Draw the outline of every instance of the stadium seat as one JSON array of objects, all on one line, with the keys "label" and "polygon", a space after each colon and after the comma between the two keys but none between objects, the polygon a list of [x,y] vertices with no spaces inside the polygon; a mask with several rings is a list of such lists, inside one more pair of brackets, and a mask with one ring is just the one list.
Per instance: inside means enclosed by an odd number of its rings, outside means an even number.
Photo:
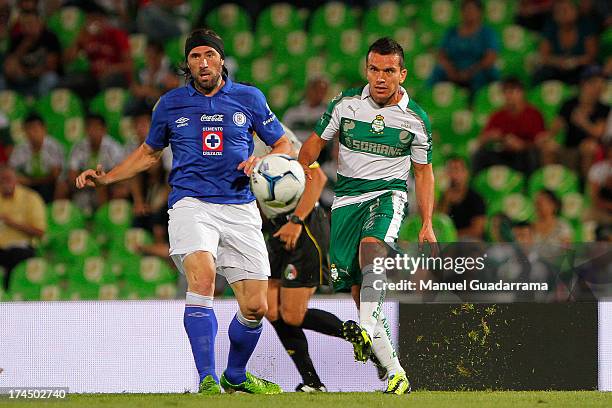
[{"label": "stadium seat", "polygon": [[352,29],[347,29],[340,32],[340,40],[338,43],[328,47],[328,54],[329,70],[332,77],[341,77],[349,83],[361,83],[364,78],[361,74],[361,70],[364,64],[364,56],[367,50],[367,45],[363,36],[360,30]]},{"label": "stadium seat", "polygon": [[237,32],[249,30],[251,29],[251,23],[250,18],[246,10],[237,4],[228,3],[219,6],[211,11],[205,18],[206,25],[212,29],[225,39],[226,36],[232,32]]},{"label": "stadium seat", "polygon": [[109,134],[118,141],[121,141],[120,135],[120,121],[123,116],[124,107],[129,97],[129,93],[127,90],[120,88],[109,88],[97,94],[90,104],[90,110],[95,113],[102,115],[106,121]]},{"label": "stadium seat", "polygon": [[56,34],[63,50],[70,47],[77,37],[85,21],[85,14],[77,7],[70,6],[62,8],[49,17],[47,24],[50,30]]},{"label": "stadium seat", "polygon": [[184,45],[188,34],[184,34],[165,43],[164,46],[164,50],[165,54],[168,58],[171,66],[180,66],[180,64],[184,63],[185,58],[184,51]]},{"label": "stadium seat", "polygon": [[313,12],[310,28],[310,33],[313,38],[314,45],[318,48],[325,48],[338,43],[340,39],[340,31],[348,29],[358,29],[358,24],[352,9],[348,6],[341,2],[336,1],[332,1],[321,6]]},{"label": "stadium seat", "polygon": [[515,14],[516,4],[517,3],[505,0],[487,0],[485,3],[485,20],[488,25],[495,27],[505,27],[512,24]]},{"label": "stadium seat", "polygon": [[100,242],[105,243],[111,240],[117,240],[118,237],[123,237],[123,234],[132,226],[133,216],[132,205],[129,201],[120,199],[110,201],[99,208],[94,215],[94,230],[98,236]]},{"label": "stadium seat", "polygon": [[227,37],[224,41],[226,49],[226,55],[234,57],[237,61],[239,67],[245,66],[251,63],[253,59],[260,56],[262,50],[256,46],[256,42],[253,33],[249,30],[237,32]]},{"label": "stadium seat", "polygon": [[473,186],[476,191],[481,194],[486,203],[497,201],[501,198],[512,193],[519,193],[523,191],[525,179],[521,173],[503,165],[494,165],[476,174],[473,180]]},{"label": "stadium seat", "polygon": [[577,175],[571,170],[559,164],[555,164],[553,165],[548,165],[537,170],[530,176],[528,184],[528,192],[531,198],[535,198],[536,194],[541,190],[546,189],[553,191],[558,197],[560,199],[569,193],[574,193],[579,191],[579,181]]},{"label": "stadium seat", "polygon": [[124,276],[138,263],[141,256],[138,250],[140,246],[151,244],[153,240],[150,233],[144,229],[136,228],[131,228],[123,231],[121,235],[117,234],[113,234],[113,239],[109,244],[108,258],[113,266],[115,275]]},{"label": "stadium seat", "polygon": [[[418,54],[411,58],[407,58],[406,64],[408,71],[408,80],[404,83],[412,93],[418,93],[423,88],[425,88],[426,83],[431,74],[436,63],[436,58],[433,52],[427,52]],[[417,99],[418,104],[422,103]]]},{"label": "stadium seat", "polygon": [[451,115],[441,115],[437,117],[433,131],[438,133],[437,140],[445,156],[456,155],[467,157],[472,153],[474,143],[479,132],[479,128],[476,123],[474,115],[470,110],[464,109],[453,110]]},{"label": "stadium seat", "polygon": [[175,297],[176,293],[176,280],[177,276],[173,269],[159,257],[147,257],[138,258],[137,263],[133,263],[126,271],[124,275],[125,281],[125,285],[122,296],[123,298],[132,299],[145,299],[149,298],[170,299]]},{"label": "stadium seat", "polygon": [[18,93],[12,90],[2,90],[0,93],[0,110],[7,116],[9,120],[24,119],[28,112],[28,108],[26,103],[23,97]]},{"label": "stadium seat", "polygon": [[430,33],[431,38],[425,38],[426,44],[430,45],[437,46],[440,42],[447,29],[457,24],[459,15],[459,9],[458,5],[449,0],[434,0],[431,2],[427,2],[420,4],[417,14],[417,21],[420,22],[419,30]]},{"label": "stadium seat", "polygon": [[[434,213],[432,221],[434,232],[439,242],[448,243],[457,241],[457,232],[453,222],[448,215],[441,213]],[[421,228],[421,219],[418,214],[414,214],[407,217],[400,228],[398,236],[398,240],[410,243],[418,243],[418,235]]]},{"label": "stadium seat", "polygon": [[257,58],[250,64],[239,69],[237,76],[238,80],[247,82],[257,86],[266,94],[270,87],[280,80],[285,79],[278,73],[279,66],[274,63],[274,58],[267,56]]},{"label": "stadium seat", "polygon": [[482,88],[476,92],[474,103],[474,108],[475,120],[479,126],[485,126],[488,119],[491,114],[502,106],[504,101],[503,92],[501,85],[501,82],[493,82]]},{"label": "stadium seat", "polygon": [[85,218],[82,212],[69,200],[56,200],[47,205],[47,212],[48,228],[43,241],[43,248],[46,252],[53,253],[55,249],[59,249],[67,244],[69,232],[76,229],[81,229],[85,227]]},{"label": "stadium seat", "polygon": [[[363,32],[368,34],[365,40],[369,45],[378,38],[387,36],[392,37],[396,34],[397,30],[408,26],[408,22],[399,3],[392,1],[385,1],[371,8],[366,11],[363,20]],[[405,53],[409,53],[412,49],[409,50],[404,48]]]},{"label": "stadium seat", "polygon": [[264,48],[269,48],[273,44],[277,44],[283,42],[288,33],[294,31],[303,29],[303,22],[296,7],[289,3],[275,3],[263,10],[259,16],[256,23],[256,30],[258,41],[258,45]]},{"label": "stadium seat", "polygon": [[100,255],[100,249],[98,244],[95,239],[87,229],[82,229],[78,228],[69,231],[66,237],[65,241],[58,240],[56,245],[52,247],[53,250],[52,257],[56,262],[65,264],[68,270],[73,267],[81,267],[85,258]]},{"label": "stadium seat", "polygon": [[82,102],[78,96],[68,89],[55,89],[49,94],[40,98],[35,105],[35,109],[45,120],[49,134],[53,135],[61,140],[66,140],[65,131],[66,121],[70,118],[83,117],[84,111]]},{"label": "stadium seat", "polygon": [[533,34],[532,34],[522,27],[515,25],[511,25],[503,28],[501,33],[502,47],[498,61],[504,76],[513,76],[517,77],[527,84],[531,81],[530,75],[537,56],[537,42]]},{"label": "stadium seat", "polygon": [[546,124],[550,125],[552,121],[556,116],[563,102],[571,96],[572,90],[567,85],[560,81],[554,80],[550,80],[542,83],[530,90],[527,95],[529,101],[533,104],[538,107],[544,117]]},{"label": "stadium seat", "polygon": [[83,300],[87,299],[92,300],[96,299],[105,300],[111,300],[119,298],[119,287],[115,276],[112,271],[109,263],[105,262],[104,258],[97,256],[85,258],[79,267],[69,268],[68,275],[69,281],[67,297],[71,300]]},{"label": "stadium seat", "polygon": [[147,38],[145,34],[139,33],[130,34],[129,38],[130,50],[133,61],[134,67],[133,65],[134,72],[139,72],[145,65],[145,56],[147,44]]},{"label": "stadium seat", "polygon": [[296,103],[295,95],[300,95],[296,92],[294,90],[289,82],[285,82],[276,84],[270,87],[267,94],[267,98],[270,108],[277,116],[282,118],[286,110],[292,105]]},{"label": "stadium seat", "polygon": [[500,199],[487,201],[487,213],[490,217],[495,214],[502,213],[509,217],[513,221],[531,221],[534,216],[534,208],[532,200],[523,194],[517,192],[501,196]]},{"label": "stadium seat", "polygon": [[30,258],[17,265],[13,270],[10,279],[9,286],[9,290],[12,300],[18,301],[21,300],[59,300],[61,296],[61,290],[59,284],[59,280],[53,269],[45,259],[41,258]]},{"label": "stadium seat", "polygon": [[283,39],[273,45],[276,63],[286,65],[289,72],[291,73],[290,78],[296,88],[302,90],[306,85],[306,70],[305,68],[308,58],[315,54],[310,36],[304,30],[297,30],[288,33]]}]

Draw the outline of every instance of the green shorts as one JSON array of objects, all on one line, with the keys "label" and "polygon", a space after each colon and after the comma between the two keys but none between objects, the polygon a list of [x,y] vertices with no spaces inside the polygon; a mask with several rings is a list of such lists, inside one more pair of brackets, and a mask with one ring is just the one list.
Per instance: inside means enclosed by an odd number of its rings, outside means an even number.
[{"label": "green shorts", "polygon": [[406,192],[392,191],[383,194],[371,200],[356,204],[347,205],[334,209],[331,214],[330,259],[330,272],[333,285],[336,291],[350,291],[351,286],[361,284],[362,280],[361,271],[359,263],[359,251],[360,241],[366,237],[373,237],[385,242],[392,243],[396,241],[400,227],[407,212]]}]

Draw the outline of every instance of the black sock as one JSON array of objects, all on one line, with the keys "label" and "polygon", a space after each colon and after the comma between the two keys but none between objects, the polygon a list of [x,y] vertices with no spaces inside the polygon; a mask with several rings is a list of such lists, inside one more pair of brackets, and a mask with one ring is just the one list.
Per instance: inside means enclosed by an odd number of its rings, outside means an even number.
[{"label": "black sock", "polygon": [[281,342],[294,363],[303,380],[304,384],[317,387],[322,384],[315,369],[309,354],[307,340],[302,329],[298,327],[291,326],[285,323],[281,318],[271,323],[275,330]]},{"label": "black sock", "polygon": [[342,328],[343,322],[338,317],[331,313],[320,309],[308,309],[305,314],[305,316],[301,328],[311,330],[324,334],[336,337],[342,338]]}]

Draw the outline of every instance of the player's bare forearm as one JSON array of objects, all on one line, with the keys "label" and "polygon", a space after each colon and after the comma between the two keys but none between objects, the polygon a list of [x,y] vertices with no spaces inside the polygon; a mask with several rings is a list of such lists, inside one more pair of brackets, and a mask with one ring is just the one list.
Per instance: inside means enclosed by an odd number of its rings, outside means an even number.
[{"label": "player's bare forearm", "polygon": [[284,154],[291,155],[292,151],[292,147],[291,143],[287,137],[286,135],[282,135],[272,146],[272,150],[269,154]]},{"label": "player's bare forearm", "polygon": [[313,132],[303,145],[300,150],[298,157],[298,160],[303,166],[308,167],[318,159],[320,153],[325,146],[327,141],[323,139]]},{"label": "player's bare forearm", "polygon": [[432,221],[434,198],[434,178],[432,164],[421,164],[412,162],[415,179],[415,189],[416,197],[423,224],[423,226],[432,226]]},{"label": "player's bare forearm", "polygon": [[318,168],[312,169],[311,176],[313,178],[307,179],[304,192],[293,213],[303,220],[306,219],[318,201],[327,181],[327,177],[320,167],[316,167]]},{"label": "player's bare forearm", "polygon": [[101,180],[102,184],[111,184],[130,179],[139,173],[147,170],[153,166],[158,161],[162,154],[162,150],[155,150],[144,142],[119,164],[106,174]]}]

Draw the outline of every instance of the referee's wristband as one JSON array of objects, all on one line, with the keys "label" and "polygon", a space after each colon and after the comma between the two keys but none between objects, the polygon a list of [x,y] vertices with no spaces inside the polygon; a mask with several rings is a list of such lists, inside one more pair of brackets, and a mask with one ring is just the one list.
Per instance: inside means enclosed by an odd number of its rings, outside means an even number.
[{"label": "referee's wristband", "polygon": [[304,222],[303,221],[300,217],[295,214],[292,214],[289,218],[289,222],[290,222],[294,224],[303,225]]}]

